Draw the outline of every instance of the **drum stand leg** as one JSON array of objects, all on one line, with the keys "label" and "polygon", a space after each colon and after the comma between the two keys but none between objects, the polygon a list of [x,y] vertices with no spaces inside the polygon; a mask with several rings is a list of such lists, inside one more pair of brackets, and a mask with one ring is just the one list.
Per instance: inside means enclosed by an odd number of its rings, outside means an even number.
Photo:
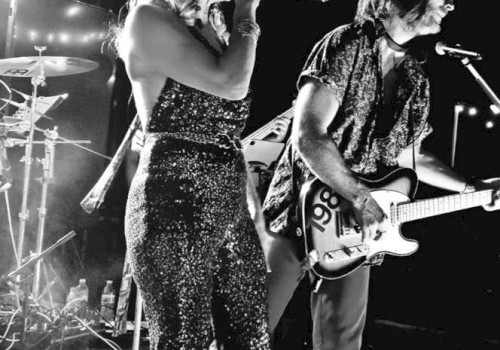
[{"label": "drum stand leg", "polygon": [[15,258],[18,265],[20,265],[20,259],[17,250],[17,248],[15,240],[11,214],[10,207],[10,203],[9,199],[8,190],[4,191],[6,207],[8,223],[9,227],[9,231],[12,242],[14,254],[15,254]]},{"label": "drum stand leg", "polygon": [[[58,137],[57,128],[52,131],[47,130],[45,133],[46,138],[45,143],[45,158],[40,161],[43,166],[43,175],[41,179],[42,186],[41,201],[38,218],[37,240],[36,245],[36,254],[40,254],[43,248],[43,244],[45,233],[45,220],[47,212],[46,204],[47,200],[48,185],[50,180],[53,178],[54,148],[54,142]],[[32,292],[34,299],[37,303],[40,290],[40,285],[41,269],[43,260],[40,260],[36,263],[33,281]],[[45,283],[50,283],[47,279]]]},{"label": "drum stand leg", "polygon": [[142,298],[139,289],[137,289],[136,298],[135,308],[134,325],[134,330],[133,339],[132,350],[139,350],[140,340],[141,323],[142,315]]}]

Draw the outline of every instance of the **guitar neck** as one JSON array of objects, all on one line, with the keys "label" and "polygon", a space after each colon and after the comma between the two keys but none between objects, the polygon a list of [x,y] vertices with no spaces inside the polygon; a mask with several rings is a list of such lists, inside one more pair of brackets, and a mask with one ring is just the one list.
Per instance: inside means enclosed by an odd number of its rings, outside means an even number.
[{"label": "guitar neck", "polygon": [[293,117],[293,106],[287,110],[273,119],[262,127],[257,130],[243,139],[241,143],[244,148],[248,146],[252,140],[262,140],[272,132],[278,120],[283,117],[290,119]]},{"label": "guitar neck", "polygon": [[393,217],[395,221],[401,223],[439,215],[452,212],[471,208],[492,203],[494,192],[493,190],[484,190],[463,194],[458,194],[430,199],[417,201],[409,203],[403,203],[393,207]]}]

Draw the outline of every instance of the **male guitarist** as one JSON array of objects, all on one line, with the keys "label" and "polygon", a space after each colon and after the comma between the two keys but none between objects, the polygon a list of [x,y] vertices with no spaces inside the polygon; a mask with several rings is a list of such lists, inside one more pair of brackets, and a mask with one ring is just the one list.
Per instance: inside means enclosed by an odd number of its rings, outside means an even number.
[{"label": "male guitarist", "polygon": [[[486,180],[471,184],[421,147],[421,142],[432,130],[427,121],[429,110],[429,81],[422,67],[422,56],[412,50],[412,44],[418,36],[438,33],[441,29],[441,22],[454,7],[453,0],[359,0],[356,18],[353,23],[338,28],[329,33],[315,45],[298,80],[299,91],[290,141],[278,165],[263,207],[271,230],[290,238],[297,234],[296,217],[297,202],[302,183],[315,176],[351,204],[354,218],[362,233],[362,242],[381,239],[388,225],[387,216],[370,194],[370,190],[356,175],[380,175],[397,166],[415,168],[420,180],[436,187],[457,192],[467,192],[490,186]],[[310,297],[313,325],[313,349],[318,350],[360,349],[366,313],[370,265],[381,263],[383,257],[377,256],[341,279],[321,280],[311,274],[315,284],[315,290]],[[284,244],[282,239],[275,239],[275,246],[271,238],[266,252],[271,271],[269,282],[270,303],[269,307],[271,328],[275,327],[302,276],[302,267],[292,244]]]}]

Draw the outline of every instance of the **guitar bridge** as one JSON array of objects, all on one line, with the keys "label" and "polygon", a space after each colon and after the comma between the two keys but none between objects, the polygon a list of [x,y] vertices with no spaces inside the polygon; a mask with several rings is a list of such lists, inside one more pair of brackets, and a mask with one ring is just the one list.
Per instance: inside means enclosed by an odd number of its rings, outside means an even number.
[{"label": "guitar bridge", "polygon": [[323,253],[323,260],[327,263],[335,263],[349,259],[357,258],[362,256],[366,256],[369,250],[369,248],[366,244],[356,245],[357,246],[348,247],[346,246],[341,249],[336,250]]}]

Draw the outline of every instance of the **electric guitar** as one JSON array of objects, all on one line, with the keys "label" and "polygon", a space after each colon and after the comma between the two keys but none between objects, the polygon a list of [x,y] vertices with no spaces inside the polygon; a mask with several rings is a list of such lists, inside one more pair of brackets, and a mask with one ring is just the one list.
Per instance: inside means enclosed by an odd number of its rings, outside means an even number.
[{"label": "electric guitar", "polygon": [[484,190],[468,193],[451,195],[430,199],[411,201],[417,189],[417,175],[412,169],[400,168],[379,179],[373,180],[362,179],[371,190],[371,195],[388,217],[390,225],[386,232],[377,239],[361,241],[362,233],[350,212],[350,203],[329,188],[318,179],[314,179],[304,184],[300,192],[298,209],[299,225],[298,235],[304,235],[305,252],[313,263],[312,270],[319,277],[332,280],[342,277],[352,272],[376,255],[382,253],[398,256],[406,256],[418,251],[418,241],[407,239],[400,234],[400,227],[403,223],[411,221],[484,205],[492,204],[499,196],[497,190]]}]

